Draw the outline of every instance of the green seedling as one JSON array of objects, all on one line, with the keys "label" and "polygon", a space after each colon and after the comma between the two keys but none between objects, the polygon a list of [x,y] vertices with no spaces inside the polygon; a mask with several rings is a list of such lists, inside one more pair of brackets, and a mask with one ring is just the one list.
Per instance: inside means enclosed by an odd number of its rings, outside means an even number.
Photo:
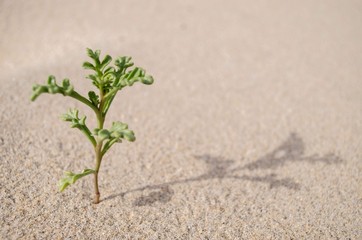
[{"label": "green seedling", "polygon": [[98,95],[93,91],[88,91],[88,98],[76,92],[68,79],[64,79],[61,85],[58,85],[54,76],[49,76],[46,85],[34,85],[31,100],[34,101],[41,93],[60,94],[73,98],[85,104],[93,110],[97,118],[98,126],[91,132],[86,123],[86,117],[79,117],[79,111],[76,109],[71,109],[65,114],[61,116],[63,120],[71,123],[71,127],[79,129],[87,138],[94,148],[95,156],[95,165],[94,169],[84,169],[81,173],[65,172],[64,177],[59,182],[59,190],[62,191],[82,177],[93,174],[95,195],[93,203],[100,203],[100,194],[98,184],[98,176],[102,160],[107,151],[116,143],[122,142],[122,140],[135,141],[135,137],[134,132],[129,129],[127,124],[118,121],[113,123],[109,129],[103,128],[107,113],[117,93],[124,88],[128,86],[132,86],[135,82],[139,82],[149,85],[154,81],[152,76],[146,75],[145,70],[139,67],[130,68],[135,64],[131,61],[131,57],[118,57],[114,62],[114,66],[109,66],[112,61],[112,56],[106,55],[103,60],[100,60],[100,50],[93,51],[87,48],[87,53],[93,62],[84,62],[83,67],[94,72],[87,76],[97,88],[99,93]]}]

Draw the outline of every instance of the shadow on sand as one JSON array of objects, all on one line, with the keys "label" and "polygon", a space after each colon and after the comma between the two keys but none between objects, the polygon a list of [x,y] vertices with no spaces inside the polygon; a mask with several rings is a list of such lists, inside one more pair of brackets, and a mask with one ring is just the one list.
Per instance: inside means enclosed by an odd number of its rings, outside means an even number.
[{"label": "shadow on sand", "polygon": [[133,192],[147,190],[153,190],[153,191],[136,199],[133,204],[135,206],[142,206],[151,205],[156,202],[166,203],[172,199],[174,192],[170,186],[192,182],[203,181],[214,179],[237,179],[243,181],[247,181],[258,182],[268,184],[270,189],[274,188],[283,187],[292,190],[300,190],[301,186],[290,177],[284,178],[278,178],[277,174],[255,175],[242,174],[243,171],[247,170],[248,172],[256,170],[271,169],[276,169],[286,164],[296,162],[307,162],[312,163],[321,162],[327,164],[333,164],[342,162],[342,159],[331,153],[321,156],[316,155],[306,156],[304,155],[305,147],[303,140],[295,133],[291,133],[290,135],[281,145],[271,152],[251,163],[238,167],[232,167],[236,161],[208,155],[195,156],[195,158],[204,162],[208,169],[204,174],[184,179],[177,180],[155,185],[148,185],[110,196],[104,199],[105,200],[111,199],[119,196],[123,197],[127,194]]}]

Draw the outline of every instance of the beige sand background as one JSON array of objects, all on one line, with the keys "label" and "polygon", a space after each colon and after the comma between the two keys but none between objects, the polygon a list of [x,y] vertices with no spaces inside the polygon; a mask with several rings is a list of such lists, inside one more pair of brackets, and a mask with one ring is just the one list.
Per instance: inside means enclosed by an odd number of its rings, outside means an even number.
[{"label": "beige sand background", "polygon": [[[212,0],[198,1],[19,1],[1,0],[0,5],[0,124],[0,239],[361,239],[362,95],[362,1],[310,0],[304,1],[216,1]],[[63,193],[59,193],[56,185],[65,170],[77,171],[94,167],[92,149],[81,133],[60,120],[59,116],[71,107],[78,107],[92,127],[94,123],[91,110],[63,96],[42,95],[34,104],[29,101],[32,84],[45,82],[49,74],[54,74],[60,80],[68,76],[78,91],[84,94],[92,87],[80,65],[86,58],[86,46],[114,55],[132,55],[137,65],[143,67],[157,79],[153,86],[136,85],[121,92],[111,108],[106,127],[116,120],[127,122],[137,135],[136,143],[123,143],[114,147],[103,162],[100,178],[101,204],[92,206],[93,189],[91,176],[84,178]]]}]

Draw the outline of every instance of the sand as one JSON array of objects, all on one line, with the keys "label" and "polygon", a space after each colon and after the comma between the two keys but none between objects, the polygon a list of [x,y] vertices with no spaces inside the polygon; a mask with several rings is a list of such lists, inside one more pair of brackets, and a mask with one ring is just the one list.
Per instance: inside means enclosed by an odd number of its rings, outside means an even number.
[{"label": "sand", "polygon": [[[0,203],[0,239],[362,239],[362,217],[362,120],[362,5],[360,1],[278,1],[190,1],[81,1],[18,1],[2,0],[0,4]],[[136,143],[124,142],[113,147],[103,161],[100,176],[101,204],[90,204],[93,197],[92,176],[85,177],[62,193],[58,193],[57,182],[67,170],[78,172],[95,166],[92,147],[80,132],[58,118],[71,107],[78,108],[91,127],[95,126],[94,116],[87,107],[63,96],[43,95],[33,104],[30,100],[32,83],[44,83],[50,73],[60,80],[67,77],[82,95],[93,88],[81,66],[86,57],[86,46],[115,56],[129,55],[156,79],[152,87],[141,84],[122,90],[112,106],[105,126],[109,127],[112,121],[126,122],[136,132]]]}]

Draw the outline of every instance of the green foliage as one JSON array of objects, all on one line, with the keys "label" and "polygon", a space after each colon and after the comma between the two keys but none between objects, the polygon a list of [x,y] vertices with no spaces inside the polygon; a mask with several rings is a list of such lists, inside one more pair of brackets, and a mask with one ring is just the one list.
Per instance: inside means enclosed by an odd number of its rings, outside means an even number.
[{"label": "green foliage", "polygon": [[94,73],[88,75],[87,78],[91,79],[93,84],[99,89],[101,89],[106,94],[112,91],[113,93],[127,86],[132,86],[136,82],[141,82],[145,84],[152,84],[153,80],[152,76],[146,75],[144,70],[142,68],[136,67],[132,70],[127,71],[127,69],[134,65],[131,57],[127,57],[125,56],[117,58],[115,62],[115,66],[107,66],[112,62],[112,57],[107,54],[101,62],[100,57],[100,51],[92,51],[91,49],[87,49],[88,56],[93,60],[93,63],[87,62],[83,62],[83,67],[86,69],[92,70]]},{"label": "green foliage", "polygon": [[68,113],[64,114],[61,116],[62,120],[66,121],[71,122],[71,126],[72,128],[76,128],[80,130],[84,133],[94,146],[96,145],[96,141],[95,139],[88,128],[85,123],[86,117],[86,116],[79,118],[78,115],[79,111],[76,109],[70,109],[69,108]]},{"label": "green foliage", "polygon": [[39,85],[37,84],[33,86],[33,93],[30,100],[34,101],[37,97],[43,93],[49,93],[54,94],[59,93],[64,95],[65,96],[70,96],[74,91],[73,87],[70,83],[69,79],[64,79],[62,83],[62,86],[57,85],[55,77],[51,74],[48,78],[47,85]]},{"label": "green foliage", "polygon": [[128,140],[128,141],[132,142],[136,140],[135,136],[133,131],[128,129],[128,125],[124,123],[120,122],[113,122],[112,126],[109,130],[105,129],[97,129],[99,128],[94,129],[94,135],[98,137],[99,141],[105,141],[105,143],[102,150],[102,155],[104,155],[114,143],[121,142],[122,142],[122,139]]},{"label": "green foliage", "polygon": [[133,131],[129,130],[127,124],[120,122],[113,122],[112,126],[109,130],[105,129],[97,129],[99,128],[94,129],[94,135],[98,136],[100,141],[109,140],[116,140],[117,142],[121,142],[121,139],[125,139],[132,142],[135,141],[135,137]]},{"label": "green foliage", "polygon": [[[86,78],[90,79],[95,86],[105,95],[104,98],[103,105],[102,114],[106,114],[112,102],[118,91],[122,89],[127,86],[132,86],[136,82],[140,82],[144,84],[148,85],[152,84],[154,80],[152,76],[146,74],[145,70],[139,67],[135,67],[134,69],[130,69],[134,64],[131,57],[126,56],[118,57],[115,61],[113,66],[108,66],[111,62],[113,58],[108,55],[107,54],[101,62],[100,57],[100,51],[92,51],[91,49],[87,49],[88,56],[93,60],[93,63],[89,62],[84,62],[83,65],[84,68],[93,71],[93,73],[88,75]],[[100,97],[90,92],[89,94],[89,98],[92,103],[97,106],[98,102],[96,99]]]},{"label": "green foliage", "polygon": [[54,76],[49,76],[47,84],[43,85],[37,84],[33,86],[33,92],[31,98],[32,101],[36,100],[42,93],[59,94],[71,97],[83,103],[92,109],[97,117],[98,127],[91,132],[85,123],[86,116],[80,118],[78,109],[70,109],[67,113],[62,115],[62,119],[70,123],[72,128],[79,129],[88,139],[94,147],[96,162],[95,169],[86,169],[81,173],[65,172],[65,177],[60,180],[59,185],[60,191],[62,191],[71,184],[75,183],[80,178],[90,174],[94,174],[95,191],[96,195],[94,202],[99,203],[98,178],[98,174],[102,159],[104,155],[111,147],[115,143],[120,142],[124,139],[131,142],[135,141],[135,137],[134,132],[129,129],[127,124],[120,122],[113,122],[112,126],[108,129],[103,127],[107,113],[116,94],[125,87],[132,86],[136,81],[148,85],[152,84],[154,80],[152,76],[146,74],[145,70],[139,67],[132,68],[134,64],[131,57],[125,56],[118,57],[114,62],[114,66],[111,66],[112,60],[112,56],[106,55],[101,59],[99,50],[94,51],[87,48],[87,55],[91,58],[91,62],[84,62],[82,67],[93,72],[86,77],[90,79],[99,92],[99,94],[93,91],[89,91],[87,97],[83,96],[74,90],[68,79],[64,79],[61,85],[58,85]]},{"label": "green foliage", "polygon": [[82,129],[85,125],[86,116],[80,119],[78,116],[79,111],[75,109],[69,109],[68,113],[62,115],[62,120],[71,122],[71,127],[74,128]]},{"label": "green foliage", "polygon": [[97,95],[96,94],[94,91],[89,91],[88,94],[88,96],[93,105],[95,105],[97,107],[99,103],[99,96]]},{"label": "green foliage", "polygon": [[75,173],[68,171],[64,172],[64,176],[58,183],[58,185],[60,192],[64,191],[69,185],[73,184],[79,179],[90,174],[96,173],[95,172],[95,170],[91,169],[86,169],[79,173]]}]

